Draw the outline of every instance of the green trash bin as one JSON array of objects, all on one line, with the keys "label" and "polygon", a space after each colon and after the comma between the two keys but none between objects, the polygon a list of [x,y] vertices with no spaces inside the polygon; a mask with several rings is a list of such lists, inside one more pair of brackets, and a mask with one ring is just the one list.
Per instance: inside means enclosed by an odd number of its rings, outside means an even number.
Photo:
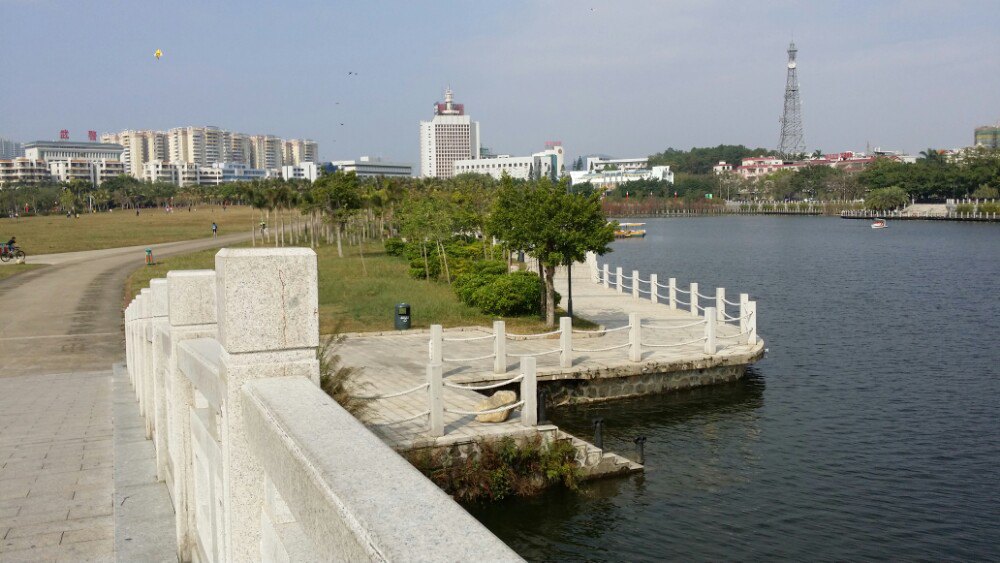
[{"label": "green trash bin", "polygon": [[400,303],[395,306],[395,321],[394,325],[396,330],[406,330],[411,328],[411,314],[410,305],[406,303]]}]

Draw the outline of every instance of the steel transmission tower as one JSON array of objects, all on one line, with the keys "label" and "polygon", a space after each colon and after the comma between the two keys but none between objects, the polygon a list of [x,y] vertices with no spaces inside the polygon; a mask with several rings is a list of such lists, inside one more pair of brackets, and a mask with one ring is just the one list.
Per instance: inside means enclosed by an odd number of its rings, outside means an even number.
[{"label": "steel transmission tower", "polygon": [[797,77],[796,48],[794,42],[791,42],[787,52],[788,53],[787,74],[783,115],[780,121],[781,125],[781,132],[778,151],[781,155],[788,156],[795,154],[802,153],[806,150],[804,140],[799,89]]}]

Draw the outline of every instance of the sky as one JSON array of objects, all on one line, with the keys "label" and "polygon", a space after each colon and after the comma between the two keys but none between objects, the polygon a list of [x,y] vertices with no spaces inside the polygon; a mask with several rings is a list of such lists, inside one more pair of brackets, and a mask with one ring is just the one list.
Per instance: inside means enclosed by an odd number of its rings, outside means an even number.
[{"label": "sky", "polygon": [[353,159],[365,154],[396,162],[419,163],[418,123],[432,118],[432,107],[449,84],[468,114],[481,123],[482,144],[497,153],[523,155],[543,149],[545,141],[561,140],[569,156],[600,153],[619,157],[645,156],[665,149],[735,144],[773,148],[778,144],[789,40],[796,42],[805,139],[809,151],[865,150],[866,145],[915,153],[928,147],[949,148],[971,145],[974,127],[1000,122],[1000,1],[690,1],[570,0],[478,2],[466,1],[277,2],[104,0],[0,0],[0,137],[24,141],[55,138],[66,128],[73,140],[85,140],[87,130],[160,129],[191,125],[213,125],[238,132],[317,140],[323,160]]}]

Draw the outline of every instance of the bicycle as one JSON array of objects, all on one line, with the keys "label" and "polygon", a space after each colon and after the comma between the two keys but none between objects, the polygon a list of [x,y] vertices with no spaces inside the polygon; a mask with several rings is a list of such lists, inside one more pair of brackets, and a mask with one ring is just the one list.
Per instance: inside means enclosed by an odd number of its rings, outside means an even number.
[{"label": "bicycle", "polygon": [[13,259],[17,261],[23,261],[26,255],[23,250],[16,246],[10,247],[6,245],[0,245],[3,249],[0,249],[0,261],[7,262]]}]

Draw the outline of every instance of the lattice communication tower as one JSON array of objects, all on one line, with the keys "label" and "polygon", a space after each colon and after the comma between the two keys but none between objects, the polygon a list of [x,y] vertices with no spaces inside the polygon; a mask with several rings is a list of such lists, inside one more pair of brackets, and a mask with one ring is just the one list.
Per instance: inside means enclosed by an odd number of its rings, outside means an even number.
[{"label": "lattice communication tower", "polygon": [[794,42],[791,42],[787,52],[788,53],[787,74],[783,115],[780,121],[781,125],[781,132],[778,151],[781,155],[789,156],[805,152],[805,148],[801,110],[801,102],[797,77],[796,48]]}]

